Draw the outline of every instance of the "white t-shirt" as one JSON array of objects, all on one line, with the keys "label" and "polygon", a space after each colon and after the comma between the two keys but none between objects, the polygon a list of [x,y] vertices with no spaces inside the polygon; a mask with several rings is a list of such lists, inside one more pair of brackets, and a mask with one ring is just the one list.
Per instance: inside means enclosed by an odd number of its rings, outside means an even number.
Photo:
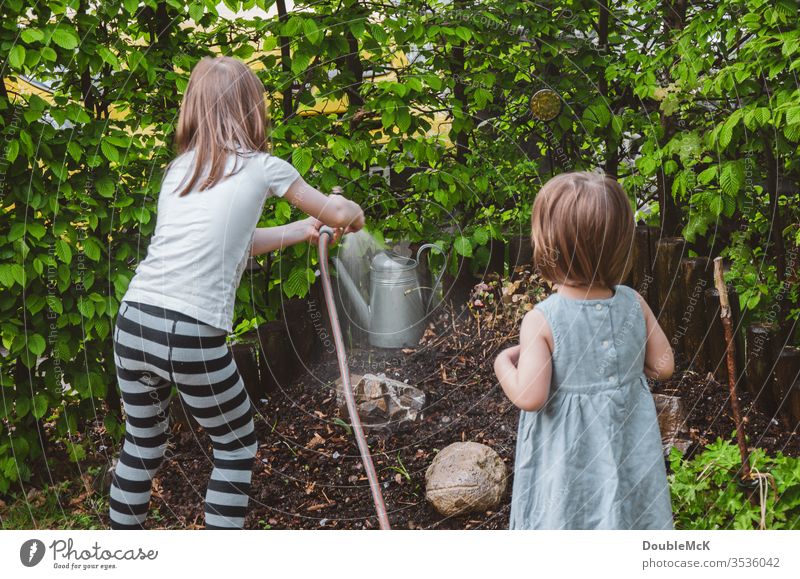
[{"label": "white t-shirt", "polygon": [[177,193],[188,181],[181,183],[186,172],[193,168],[194,151],[189,151],[178,157],[164,178],[157,205],[156,226],[145,257],[138,265],[123,299],[154,305],[177,311],[231,333],[236,292],[249,256],[255,231],[267,195],[282,196],[299,175],[298,171],[286,161],[264,152],[245,152],[240,149],[241,156],[230,155],[223,174],[227,176],[235,166],[242,169],[236,174],[224,178],[211,188],[202,191],[196,190],[208,171],[208,167],[191,192],[180,198]]}]

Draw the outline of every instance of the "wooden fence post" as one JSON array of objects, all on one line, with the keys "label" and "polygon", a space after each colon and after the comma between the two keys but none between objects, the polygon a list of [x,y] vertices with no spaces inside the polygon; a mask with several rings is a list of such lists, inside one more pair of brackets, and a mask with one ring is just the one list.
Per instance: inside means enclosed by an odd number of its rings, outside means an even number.
[{"label": "wooden fence post", "polygon": [[778,353],[775,365],[774,378],[772,382],[773,396],[777,405],[779,414],[793,422],[788,425],[789,430],[793,430],[800,421],[800,413],[792,413],[792,390],[800,389],[800,384],[797,384],[800,379],[800,347],[786,346]]},{"label": "wooden fence post", "polygon": [[773,414],[778,410],[771,386],[774,362],[774,344],[776,340],[778,327],[774,324],[754,323],[747,328],[746,339],[746,376],[747,387],[755,402],[758,406]]},{"label": "wooden fence post", "polygon": [[682,289],[679,274],[680,264],[685,248],[685,240],[678,237],[668,237],[660,240],[657,245],[657,252],[655,269],[658,282],[658,309],[656,313],[659,322],[675,352],[682,351],[682,337],[678,332],[681,307],[682,302],[681,295]]},{"label": "wooden fence post", "polygon": [[652,226],[647,226],[648,260],[649,263],[648,268],[651,274],[651,278],[648,289],[646,300],[654,313],[658,314],[660,307],[658,296],[660,282],[656,268],[656,262],[658,255],[658,243],[661,237],[661,232],[660,228]]},{"label": "wooden fence post", "polygon": [[713,272],[710,266],[710,261],[706,256],[681,260],[681,277],[680,278],[684,289],[682,316],[678,323],[683,330],[683,349],[691,364],[697,371],[707,371],[709,367],[709,357],[707,353],[706,342],[708,335],[708,330],[703,312],[705,308],[705,292],[707,288],[713,286],[712,280]]},{"label": "wooden fence post", "polygon": [[631,272],[629,277],[631,286],[648,302],[648,292],[653,291],[652,284],[653,278],[650,258],[649,231],[647,225],[639,225],[635,226],[631,260],[632,261]]}]

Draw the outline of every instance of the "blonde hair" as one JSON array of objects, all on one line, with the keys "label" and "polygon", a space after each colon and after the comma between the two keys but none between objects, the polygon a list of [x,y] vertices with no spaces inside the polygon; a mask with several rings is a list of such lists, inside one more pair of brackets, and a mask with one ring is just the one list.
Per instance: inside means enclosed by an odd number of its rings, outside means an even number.
[{"label": "blonde hair", "polygon": [[[207,177],[198,190],[208,189],[227,176],[223,174],[228,155],[239,147],[249,151],[268,151],[268,119],[266,114],[264,86],[246,64],[235,58],[224,56],[202,58],[193,68],[181,106],[174,142],[179,156],[193,148],[195,156],[194,169],[186,186],[180,191],[179,196],[183,196],[193,189],[206,168],[210,165]],[[166,167],[165,175],[175,160]]]},{"label": "blonde hair", "polygon": [[565,285],[600,285],[610,288],[623,282],[630,268],[630,256],[634,233],[634,221],[631,203],[619,183],[610,176],[592,172],[571,172],[555,176],[544,185],[535,198],[531,217],[533,258],[534,265],[547,281]]}]

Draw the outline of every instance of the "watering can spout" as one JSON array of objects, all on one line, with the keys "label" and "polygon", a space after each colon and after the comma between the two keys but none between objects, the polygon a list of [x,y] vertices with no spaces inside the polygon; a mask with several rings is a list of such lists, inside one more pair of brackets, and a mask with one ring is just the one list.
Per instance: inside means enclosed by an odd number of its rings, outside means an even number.
[{"label": "watering can spout", "polygon": [[363,298],[354,282],[339,259],[334,256],[333,261],[336,267],[337,278],[340,283],[340,287],[344,288],[346,294],[353,305],[355,310],[355,315],[359,324],[363,328],[368,329],[370,325],[370,309],[369,305]]}]

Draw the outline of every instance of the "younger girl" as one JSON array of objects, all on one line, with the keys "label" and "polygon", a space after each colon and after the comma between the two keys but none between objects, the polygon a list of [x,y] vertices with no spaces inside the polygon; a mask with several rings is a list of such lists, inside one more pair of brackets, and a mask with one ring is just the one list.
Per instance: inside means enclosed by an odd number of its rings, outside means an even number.
[{"label": "younger girl", "polygon": [[558,290],[528,312],[521,323],[520,344],[502,351],[493,365],[503,390],[520,411],[510,514],[510,529],[673,529],[670,497],[655,406],[645,377],[664,379],[673,374],[673,353],[650,308],[637,292],[621,283],[629,268],[634,222],[629,199],[615,179],[596,173],[580,172],[558,175],[546,183],[535,199],[532,214],[532,239],[535,267]]},{"label": "younger girl", "polygon": [[[234,529],[244,527],[253,463],[257,448],[251,403],[225,340],[232,327],[235,294],[248,257],[306,241],[316,242],[321,224],[354,232],[363,227],[364,216],[360,206],[337,195],[326,196],[307,184],[289,163],[268,153],[264,86],[243,62],[231,57],[203,58],[193,69],[181,107],[176,134],[178,156],[166,169],[159,194],[156,227],[144,260],[140,262],[121,303],[114,330],[114,359],[126,417],[125,438],[109,491],[111,529],[143,529],[151,495],[152,478],[163,461],[169,437],[169,406],[172,384],[176,385],[184,406],[211,437],[214,464],[204,497],[205,529]],[[280,196],[313,217],[280,227],[256,228],[266,197]]]}]

